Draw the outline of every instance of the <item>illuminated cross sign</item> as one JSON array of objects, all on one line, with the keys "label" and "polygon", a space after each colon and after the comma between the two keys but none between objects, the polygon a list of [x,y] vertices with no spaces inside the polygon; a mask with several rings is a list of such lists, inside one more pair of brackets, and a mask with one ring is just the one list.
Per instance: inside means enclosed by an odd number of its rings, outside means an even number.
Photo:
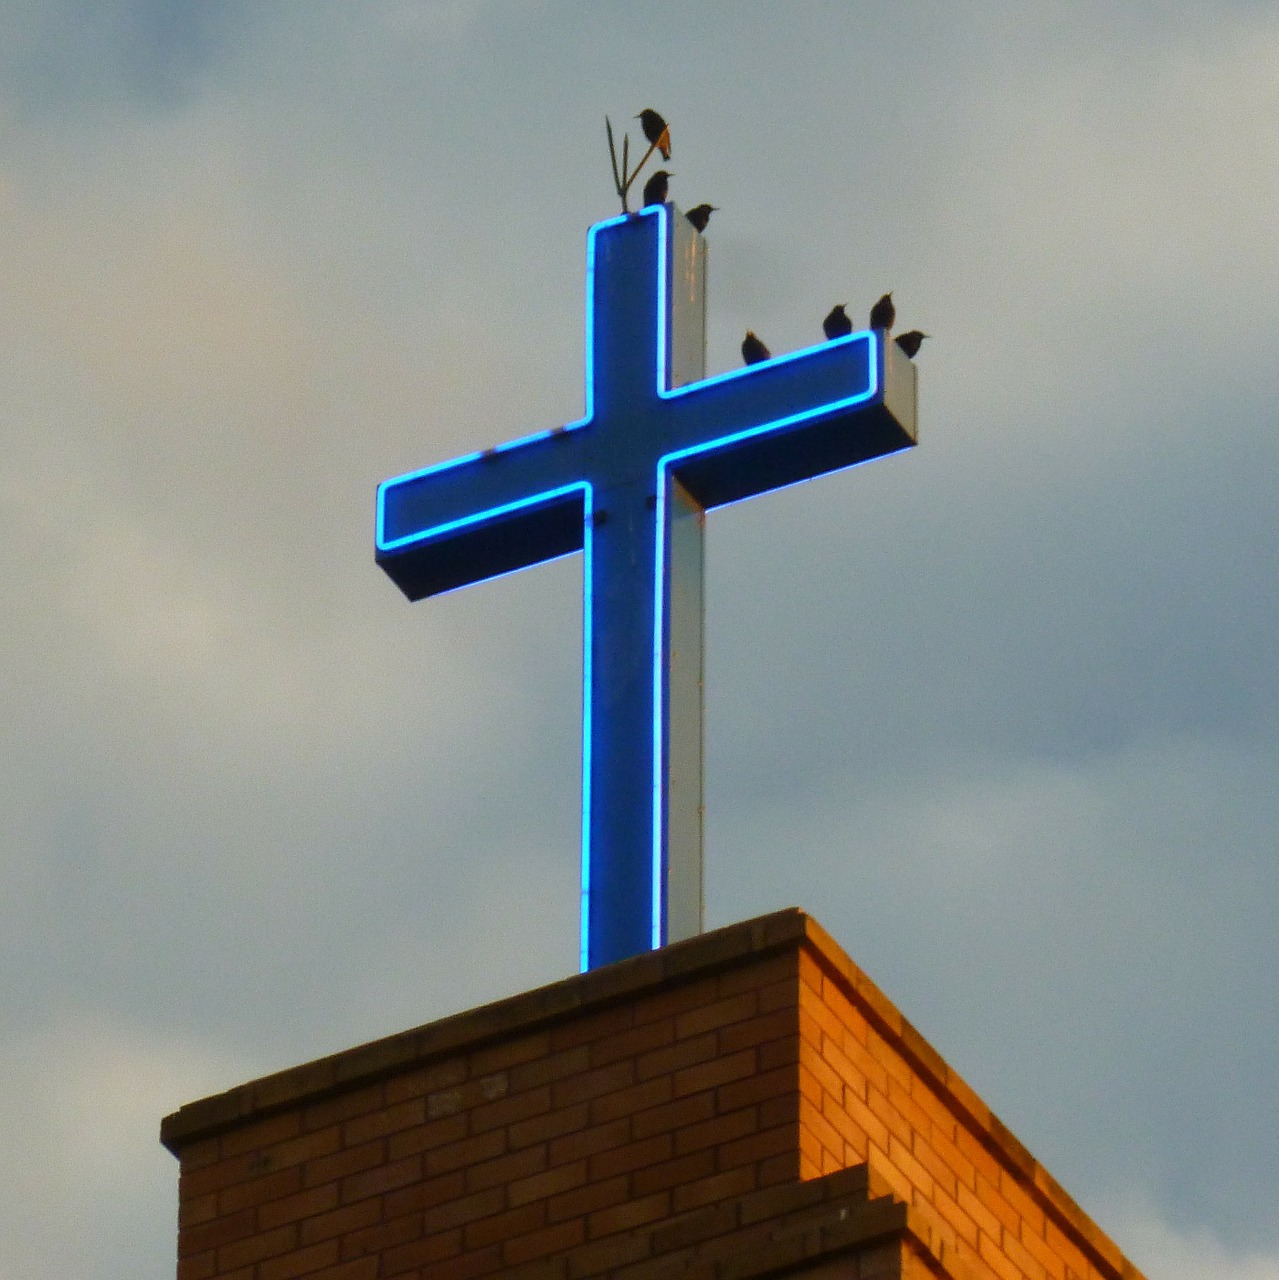
[{"label": "illuminated cross sign", "polygon": [[579,421],[386,481],[378,491],[376,559],[411,601],[581,550],[584,555],[584,657],[581,966],[590,969],[699,933],[702,927],[703,514],[712,508],[909,447],[915,442],[915,369],[884,333],[865,331],[711,378],[705,377],[705,242],[671,204],[592,226],[587,239],[586,414]]}]

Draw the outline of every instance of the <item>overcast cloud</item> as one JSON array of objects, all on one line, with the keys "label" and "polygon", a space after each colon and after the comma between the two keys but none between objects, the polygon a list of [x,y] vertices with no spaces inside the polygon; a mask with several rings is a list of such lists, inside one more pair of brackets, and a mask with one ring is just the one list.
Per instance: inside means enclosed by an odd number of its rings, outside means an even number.
[{"label": "overcast cloud", "polygon": [[809,344],[833,301],[858,311],[892,287],[903,327],[924,327],[919,450],[717,513],[708,525],[708,922],[714,926],[791,904],[809,908],[1152,1280],[1276,1280],[1279,835],[1279,534],[1279,14],[1259,4],[930,4],[429,0],[295,6],[0,0],[0,582],[6,603],[0,672],[0,1280],[122,1280],[173,1273],[177,1166],[156,1140],[160,1116],[206,1092],[572,973],[576,948],[580,567],[573,559],[410,607],[372,563],[373,491],[380,479],[579,415],[585,229],[615,211],[601,125],[656,105],[674,124],[673,199],[711,202],[710,362],[728,369],[747,325],[780,351]]}]

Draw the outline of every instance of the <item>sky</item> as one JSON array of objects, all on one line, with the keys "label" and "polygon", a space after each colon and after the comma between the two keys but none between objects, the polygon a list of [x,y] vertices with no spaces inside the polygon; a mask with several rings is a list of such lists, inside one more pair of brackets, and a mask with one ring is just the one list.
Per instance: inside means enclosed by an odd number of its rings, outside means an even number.
[{"label": "sky", "polygon": [[157,1141],[163,1114],[250,1078],[567,976],[576,970],[582,569],[577,557],[410,606],[372,562],[374,491],[380,480],[581,415],[585,232],[616,211],[603,132],[653,105],[672,122],[672,199],[720,206],[709,227],[709,368],[732,369],[747,326],[779,353],[811,344],[834,301],[857,313],[892,288],[902,328],[921,327],[919,448],[712,514],[707,526],[707,918],[712,927],[794,904],[810,911],[1151,1280],[1277,1280],[1279,1276],[1279,929],[1279,710],[1276,488],[1279,460],[1279,12],[1267,4],[788,1],[376,0],[279,5],[169,0],[0,0],[0,858],[0,1280],[127,1280],[173,1274],[178,1165]]}]

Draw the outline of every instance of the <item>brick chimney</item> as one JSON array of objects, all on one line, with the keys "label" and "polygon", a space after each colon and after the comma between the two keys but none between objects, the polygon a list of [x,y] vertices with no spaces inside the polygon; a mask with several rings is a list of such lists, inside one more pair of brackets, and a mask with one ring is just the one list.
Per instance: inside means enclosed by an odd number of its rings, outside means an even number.
[{"label": "brick chimney", "polygon": [[720,1280],[783,1276],[831,1280],[950,1277],[956,1280],[1141,1280],[1139,1273],[811,917],[787,909],[279,1073],[186,1106],[163,1121],[161,1139],[181,1161],[178,1280],[434,1280],[494,1276],[533,1280]]}]

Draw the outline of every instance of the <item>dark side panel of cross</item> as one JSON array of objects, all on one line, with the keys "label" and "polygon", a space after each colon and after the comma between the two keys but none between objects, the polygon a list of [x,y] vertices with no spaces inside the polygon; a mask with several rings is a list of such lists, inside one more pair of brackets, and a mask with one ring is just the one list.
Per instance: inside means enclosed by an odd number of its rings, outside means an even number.
[{"label": "dark side panel of cross", "polygon": [[409,599],[418,599],[579,550],[585,553],[581,967],[596,967],[700,931],[702,916],[702,599],[705,510],[906,448],[915,443],[916,369],[882,332],[863,332],[718,376],[705,378],[705,242],[669,204],[593,226],[588,237],[586,414],[570,425],[384,482],[378,496],[376,559]]}]

